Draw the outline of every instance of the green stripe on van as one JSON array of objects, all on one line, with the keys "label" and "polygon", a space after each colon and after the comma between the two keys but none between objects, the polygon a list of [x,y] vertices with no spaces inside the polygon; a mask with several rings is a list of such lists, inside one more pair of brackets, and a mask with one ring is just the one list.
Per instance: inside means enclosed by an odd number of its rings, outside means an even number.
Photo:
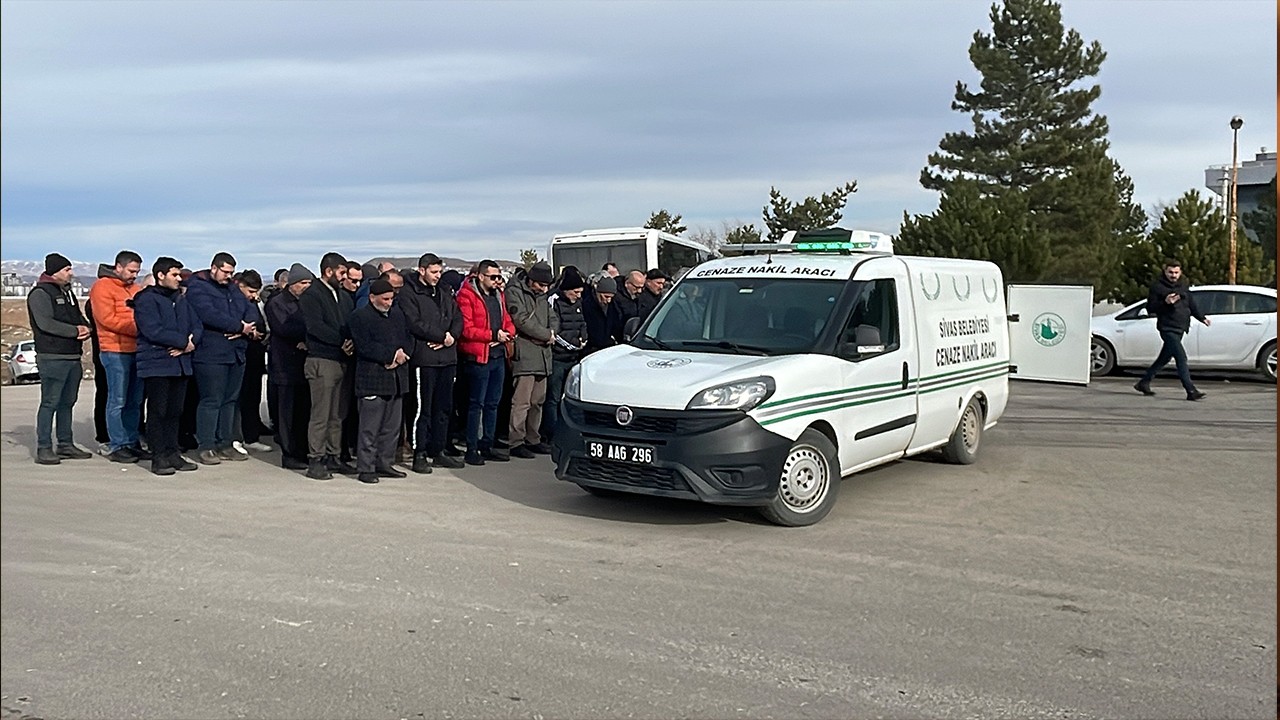
[{"label": "green stripe on van", "polygon": [[[766,402],[760,406],[762,410],[819,398],[828,397],[836,399],[840,396],[849,395],[876,389],[901,387],[901,381],[893,381],[884,383],[874,384],[810,394]],[[989,363],[983,365],[916,378],[909,378],[908,383],[916,383],[929,384],[950,378],[954,376],[966,375],[997,368],[1007,371],[1008,363]]]}]

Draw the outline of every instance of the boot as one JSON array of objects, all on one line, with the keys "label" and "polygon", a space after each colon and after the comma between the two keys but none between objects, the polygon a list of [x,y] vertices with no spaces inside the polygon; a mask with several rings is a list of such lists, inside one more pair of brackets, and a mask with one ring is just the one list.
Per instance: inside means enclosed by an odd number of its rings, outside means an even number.
[{"label": "boot", "polygon": [[464,462],[454,457],[441,453],[432,460],[433,465],[443,468],[452,469],[460,469],[464,467]]},{"label": "boot", "polygon": [[413,458],[411,469],[413,473],[424,474],[429,474],[433,471],[429,457],[426,453],[416,453]]},{"label": "boot", "polygon": [[35,461],[37,464],[48,465],[57,465],[61,463],[61,460],[55,451],[51,448],[38,448],[37,451]]},{"label": "boot", "polygon": [[332,478],[332,474],[328,468],[327,463],[322,459],[310,459],[308,463],[308,468],[306,473],[306,477],[317,480],[328,480]]}]

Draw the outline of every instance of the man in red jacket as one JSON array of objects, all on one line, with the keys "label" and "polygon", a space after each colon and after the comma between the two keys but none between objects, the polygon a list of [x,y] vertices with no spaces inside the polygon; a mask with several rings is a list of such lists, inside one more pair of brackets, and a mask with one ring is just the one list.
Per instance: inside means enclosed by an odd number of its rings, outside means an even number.
[{"label": "man in red jacket", "polygon": [[506,307],[505,299],[500,289],[502,275],[496,261],[486,259],[479,263],[476,275],[465,280],[457,298],[463,321],[462,338],[458,345],[462,369],[468,380],[470,394],[467,421],[467,450],[464,461],[471,465],[484,465],[486,460],[507,461],[510,457],[504,452],[494,449],[498,405],[502,394],[506,368],[507,344],[513,340],[515,329]]}]

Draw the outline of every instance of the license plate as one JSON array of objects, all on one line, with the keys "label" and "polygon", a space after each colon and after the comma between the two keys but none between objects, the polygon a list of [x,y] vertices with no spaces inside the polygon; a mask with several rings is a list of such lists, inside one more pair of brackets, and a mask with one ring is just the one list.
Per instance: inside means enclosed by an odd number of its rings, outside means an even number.
[{"label": "license plate", "polygon": [[650,446],[644,446],[596,441],[587,441],[587,453],[590,458],[645,465],[652,464],[654,457],[654,448]]}]

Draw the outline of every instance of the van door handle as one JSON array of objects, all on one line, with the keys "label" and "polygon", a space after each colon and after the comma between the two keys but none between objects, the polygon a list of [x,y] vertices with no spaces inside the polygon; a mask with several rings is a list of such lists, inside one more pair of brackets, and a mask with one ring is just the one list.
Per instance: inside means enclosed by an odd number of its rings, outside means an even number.
[{"label": "van door handle", "polygon": [[902,367],[902,389],[905,390],[908,388],[909,380],[909,368],[907,362],[903,362]]},{"label": "van door handle", "polygon": [[1255,326],[1262,325],[1262,321],[1247,321],[1243,324],[1249,326]]}]

